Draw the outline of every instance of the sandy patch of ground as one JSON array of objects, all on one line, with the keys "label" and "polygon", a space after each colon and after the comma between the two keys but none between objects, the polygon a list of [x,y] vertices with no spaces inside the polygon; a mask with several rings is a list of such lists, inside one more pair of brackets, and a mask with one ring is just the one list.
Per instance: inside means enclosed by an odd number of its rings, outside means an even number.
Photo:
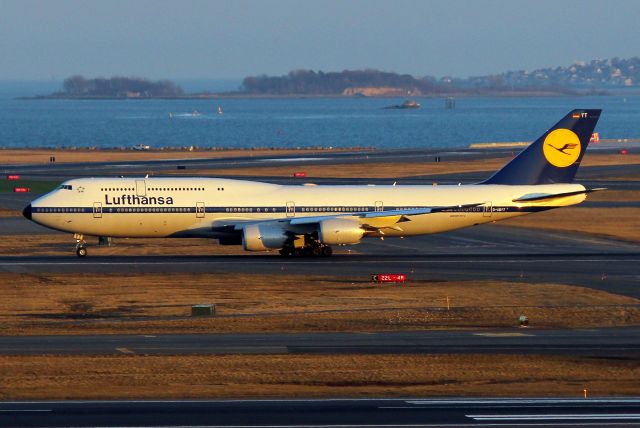
[{"label": "sandy patch of ground", "polygon": [[401,355],[393,356],[341,355],[335,356],[313,355],[266,355],[244,356],[101,356],[97,357],[55,356],[29,357],[0,357],[0,400],[61,399],[208,398],[331,397],[482,396],[552,396],[581,397],[584,388],[593,396],[638,395],[640,368],[634,360],[567,357],[484,355]]}]

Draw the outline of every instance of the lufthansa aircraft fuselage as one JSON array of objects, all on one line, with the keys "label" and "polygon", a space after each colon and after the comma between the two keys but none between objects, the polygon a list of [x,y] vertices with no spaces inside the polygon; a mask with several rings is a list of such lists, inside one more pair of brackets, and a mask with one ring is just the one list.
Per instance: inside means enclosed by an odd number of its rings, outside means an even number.
[{"label": "lufthansa aircraft fuselage", "polygon": [[241,244],[249,251],[279,250],[284,255],[331,255],[331,245],[358,244],[363,237],[409,236],[442,232],[579,203],[593,190],[572,182],[600,114],[600,110],[574,110],[486,181],[471,185],[432,185],[404,186],[372,185],[364,186],[280,185],[250,181],[210,178],[87,178],[67,180],[55,190],[33,201],[23,212],[26,217],[47,227],[76,234],[78,256],[86,256],[83,235],[117,237],[204,237],[218,239],[221,244]]},{"label": "lufthansa aircraft fuselage", "polygon": [[[240,222],[252,222],[322,216],[344,216],[351,213],[386,212],[444,207],[442,211],[415,215],[408,221],[392,224],[399,226],[384,228],[383,236],[407,236],[436,233],[508,218],[532,212],[580,203],[585,199],[584,186],[577,184],[558,184],[538,186],[512,186],[502,185],[468,186],[435,185],[429,186],[390,186],[384,185],[350,186],[280,185],[249,181],[208,178],[86,178],[66,181],[60,188],[34,201],[31,205],[32,219],[41,224],[58,230],[89,235],[120,237],[200,237],[219,238],[225,236],[223,226]],[[574,194],[549,201],[513,202],[524,195],[537,193],[552,194]]]}]

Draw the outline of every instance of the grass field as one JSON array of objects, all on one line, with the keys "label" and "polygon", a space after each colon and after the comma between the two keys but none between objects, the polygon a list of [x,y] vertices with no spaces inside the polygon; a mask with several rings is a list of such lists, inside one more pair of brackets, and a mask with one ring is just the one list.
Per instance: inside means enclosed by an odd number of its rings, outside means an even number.
[{"label": "grass field", "polygon": [[[0,335],[120,333],[141,334],[166,333],[316,331],[374,331],[428,329],[505,328],[516,326],[519,315],[525,313],[536,327],[551,328],[637,325],[640,321],[640,300],[581,287],[557,284],[494,281],[413,281],[408,271],[409,281],[405,286],[378,286],[361,277],[308,277],[285,273],[278,275],[250,274],[144,274],[70,275],[0,274]],[[216,317],[190,318],[191,304],[211,303],[216,305]],[[447,310],[447,297],[452,308]]]},{"label": "grass field", "polygon": [[39,357],[0,357],[0,400],[66,399],[136,399],[315,397],[359,397],[486,396],[543,397],[550,396],[581,397],[585,388],[591,397],[637,395],[639,389],[640,367],[635,360],[594,358],[492,355],[319,355],[189,356],[131,356],[73,357],[52,355]]},{"label": "grass field", "polygon": [[640,209],[636,208],[583,208],[578,206],[558,209],[515,218],[500,222],[499,224],[530,228],[563,231],[571,231],[611,237],[627,241],[640,241]]},{"label": "grass field", "polygon": [[[54,149],[50,150],[42,149],[0,149],[0,164],[11,164],[15,165],[30,164],[49,164],[52,156],[56,158],[55,163],[96,162],[115,162],[128,161],[188,159],[258,156],[270,156],[293,155],[297,154],[306,155],[318,153],[350,151],[354,149],[322,149],[284,149],[272,148],[274,149],[208,150],[204,149],[191,151],[187,150],[153,150],[149,151],[121,150],[102,150],[80,149],[74,150]],[[367,149],[358,149],[358,151],[367,151]]]},{"label": "grass field", "polygon": [[332,355],[178,356],[122,356],[78,357],[53,356],[31,357],[0,357],[0,400],[62,399],[205,398],[336,397],[480,396],[552,396],[581,397],[584,389],[588,389],[591,396],[613,396],[638,395],[640,368],[635,360],[568,357],[485,355],[406,355],[394,356]]}]

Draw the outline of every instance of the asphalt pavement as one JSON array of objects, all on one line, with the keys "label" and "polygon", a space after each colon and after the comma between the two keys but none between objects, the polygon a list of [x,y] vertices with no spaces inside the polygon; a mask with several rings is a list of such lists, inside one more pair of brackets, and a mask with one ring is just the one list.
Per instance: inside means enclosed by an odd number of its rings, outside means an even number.
[{"label": "asphalt pavement", "polygon": [[489,398],[485,399],[430,399],[414,398],[392,399],[241,400],[92,401],[62,401],[0,402],[0,427],[206,427],[335,428],[443,427],[490,426],[529,427],[533,426],[556,427],[584,427],[588,426],[607,427],[640,427],[640,398],[631,398],[559,399],[548,398],[526,399]]},{"label": "asphalt pavement", "polygon": [[571,355],[575,356],[628,358],[637,359],[640,355],[640,327],[619,327],[615,328],[581,329],[544,329],[526,328],[456,331],[412,331],[404,332],[288,333],[127,335],[86,335],[0,336],[0,355],[99,355],[120,354],[165,355],[213,354],[382,354],[506,354],[529,355]]}]

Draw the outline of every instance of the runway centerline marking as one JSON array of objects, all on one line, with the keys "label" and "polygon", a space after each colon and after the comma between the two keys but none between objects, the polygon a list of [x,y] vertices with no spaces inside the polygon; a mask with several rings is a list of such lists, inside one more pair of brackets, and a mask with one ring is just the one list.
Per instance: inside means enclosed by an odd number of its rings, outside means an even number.
[{"label": "runway centerline marking", "polygon": [[515,333],[473,333],[474,336],[493,337],[518,337],[535,336],[534,334],[518,333],[513,332]]},{"label": "runway centerline marking", "polygon": [[127,348],[123,347],[118,347],[120,348],[114,348],[119,352],[120,352],[124,354],[135,354],[135,352]]},{"label": "runway centerline marking", "polygon": [[480,421],[516,421],[533,420],[537,421],[546,420],[640,420],[640,414],[527,414],[505,414],[503,415],[464,415],[468,418]]}]

